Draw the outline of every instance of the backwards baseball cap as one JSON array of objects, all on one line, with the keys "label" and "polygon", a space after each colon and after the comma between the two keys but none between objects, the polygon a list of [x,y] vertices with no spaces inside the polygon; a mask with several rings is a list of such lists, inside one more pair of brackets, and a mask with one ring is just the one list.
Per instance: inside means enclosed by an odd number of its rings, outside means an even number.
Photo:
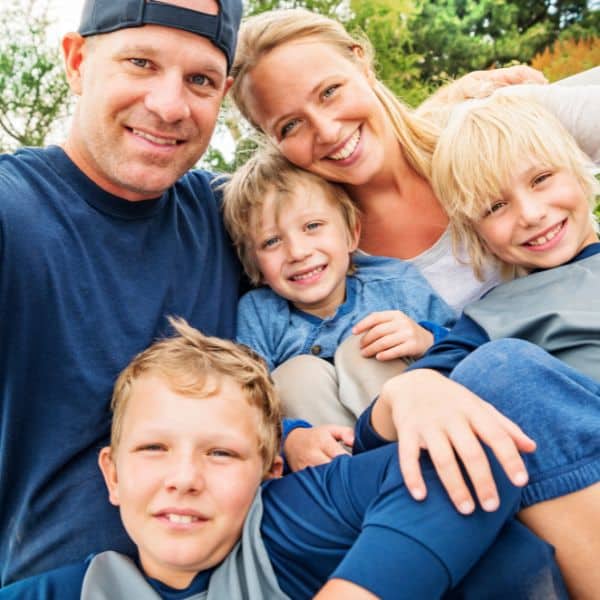
[{"label": "backwards baseball cap", "polygon": [[79,31],[82,36],[87,36],[111,32],[121,29],[152,24],[181,29],[207,38],[226,55],[229,70],[233,62],[237,40],[237,36],[243,9],[241,0],[218,0],[219,10],[218,14],[210,14],[156,0],[85,0]]}]

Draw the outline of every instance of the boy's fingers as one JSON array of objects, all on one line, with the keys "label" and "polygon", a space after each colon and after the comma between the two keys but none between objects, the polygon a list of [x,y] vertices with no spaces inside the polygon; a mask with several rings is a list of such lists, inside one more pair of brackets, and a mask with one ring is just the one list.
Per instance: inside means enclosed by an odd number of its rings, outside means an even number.
[{"label": "boy's fingers", "polygon": [[495,423],[491,428],[487,420],[474,416],[473,423],[480,437],[489,447],[497,458],[503,469],[513,484],[518,486],[522,486],[526,484],[528,480],[527,470],[518,448],[515,442],[509,433]]},{"label": "boy's fingers", "polygon": [[442,483],[456,509],[462,514],[470,514],[476,508],[471,494],[465,482],[461,471],[458,464],[456,456],[445,432],[436,428],[429,431],[424,436],[425,441],[431,460]]},{"label": "boy's fingers", "polygon": [[536,442],[525,433],[517,424],[501,413],[493,406],[489,405],[491,411],[495,413],[503,428],[513,440],[521,452],[532,453],[536,448]]},{"label": "boy's fingers", "polygon": [[499,505],[499,498],[497,489],[488,459],[479,441],[469,426],[465,423],[458,427],[452,426],[448,429],[449,438],[469,477],[481,506],[485,511],[495,511]]},{"label": "boy's fingers", "polygon": [[427,494],[427,489],[422,476],[419,460],[420,452],[420,447],[418,437],[411,432],[403,432],[399,436],[398,446],[400,467],[404,480],[406,486],[412,496],[416,500],[423,500]]}]

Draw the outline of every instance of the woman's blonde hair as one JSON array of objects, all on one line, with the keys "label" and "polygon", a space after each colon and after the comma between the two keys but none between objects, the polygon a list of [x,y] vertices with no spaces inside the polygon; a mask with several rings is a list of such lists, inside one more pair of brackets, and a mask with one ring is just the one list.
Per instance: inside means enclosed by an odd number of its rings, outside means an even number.
[{"label": "woman's blonde hair", "polygon": [[[284,44],[301,40],[308,40],[329,45],[350,61],[367,67],[373,72],[374,53],[369,40],[351,36],[341,23],[335,20],[301,8],[268,11],[248,18],[242,23],[232,73],[234,81],[231,91],[234,102],[247,120],[260,131],[262,127],[254,120],[249,107],[248,98],[250,94],[249,86],[245,85],[246,79],[264,55]],[[381,81],[375,80],[374,91],[389,117],[396,137],[408,163],[417,174],[429,180],[431,159],[438,133],[438,127],[428,120],[421,117],[403,103]]]},{"label": "woman's blonde hair", "polygon": [[256,407],[260,414],[257,436],[265,474],[269,473],[279,452],[282,414],[279,400],[265,363],[259,355],[245,346],[227,340],[206,336],[189,325],[182,318],[168,318],[177,335],[156,342],[135,357],[119,376],[114,387],[111,406],[113,413],[111,436],[111,448],[113,455],[117,450],[121,437],[123,420],[131,394],[137,380],[146,375],[155,375],[165,382],[173,392],[187,397],[204,398],[217,393],[223,378],[229,378],[240,386],[249,405]]},{"label": "woman's blonde hair", "polygon": [[261,276],[256,257],[256,250],[253,240],[259,227],[263,208],[267,194],[275,194],[277,201],[275,211],[281,211],[287,199],[297,193],[299,186],[312,186],[318,190],[325,199],[338,209],[346,225],[349,239],[353,239],[359,220],[359,211],[343,188],[318,176],[303,170],[289,162],[281,153],[268,142],[264,142],[254,155],[223,184],[223,213],[225,225],[233,241],[245,271],[253,284],[260,284]]},{"label": "woman's blonde hair", "polygon": [[[592,172],[591,160],[580,150],[575,141],[555,116],[531,99],[496,94],[487,99],[470,101],[456,107],[447,126],[442,133],[433,157],[432,187],[449,218],[456,248],[467,247],[475,274],[481,278],[484,265],[493,257],[476,229],[476,225],[498,199],[502,198],[508,184],[520,167],[533,158],[547,167],[565,169],[575,176],[589,202],[591,222],[597,227],[593,213],[599,186]],[[501,264],[504,276],[509,277],[519,272],[515,265]]]}]

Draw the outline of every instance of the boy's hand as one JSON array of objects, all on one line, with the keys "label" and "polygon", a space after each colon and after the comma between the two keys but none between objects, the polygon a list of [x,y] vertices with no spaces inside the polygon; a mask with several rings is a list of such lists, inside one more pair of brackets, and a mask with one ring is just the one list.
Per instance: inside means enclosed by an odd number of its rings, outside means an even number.
[{"label": "boy's hand", "polygon": [[521,486],[527,484],[527,472],[519,451],[530,452],[535,451],[535,443],[519,427],[465,387],[431,370],[420,369],[394,377],[384,384],[380,397],[373,409],[372,418],[373,426],[385,439],[398,439],[401,470],[408,489],[415,499],[422,500],[427,492],[419,464],[420,449],[426,449],[447,492],[458,511],[466,515],[474,510],[475,504],[461,472],[457,459],[457,454],[468,474],[482,508],[489,511],[497,509],[499,500],[495,483],[481,441],[488,445],[514,485]]},{"label": "boy's hand", "polygon": [[328,463],[336,456],[350,453],[347,449],[352,447],[354,442],[354,431],[350,427],[334,425],[323,425],[310,428],[297,428],[292,430],[286,438],[283,450],[287,463],[292,471],[300,470],[306,467]]},{"label": "boy's hand", "polygon": [[433,334],[419,325],[401,311],[395,310],[373,312],[364,318],[353,327],[352,333],[356,335],[362,335],[360,342],[362,355],[366,357],[374,357],[378,360],[385,361],[407,356],[421,356],[433,343],[434,339]]}]

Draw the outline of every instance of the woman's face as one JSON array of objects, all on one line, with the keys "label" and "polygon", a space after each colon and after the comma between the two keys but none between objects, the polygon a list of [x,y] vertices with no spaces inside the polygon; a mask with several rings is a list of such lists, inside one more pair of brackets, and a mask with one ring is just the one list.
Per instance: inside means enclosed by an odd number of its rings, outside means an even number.
[{"label": "woman's face", "polygon": [[387,113],[373,91],[374,77],[358,57],[354,62],[327,43],[305,40],[283,44],[263,56],[247,77],[242,93],[246,94],[249,111],[253,119],[269,137],[273,139],[280,150],[291,162],[326,179],[356,186],[367,184],[384,170],[399,152]]}]

